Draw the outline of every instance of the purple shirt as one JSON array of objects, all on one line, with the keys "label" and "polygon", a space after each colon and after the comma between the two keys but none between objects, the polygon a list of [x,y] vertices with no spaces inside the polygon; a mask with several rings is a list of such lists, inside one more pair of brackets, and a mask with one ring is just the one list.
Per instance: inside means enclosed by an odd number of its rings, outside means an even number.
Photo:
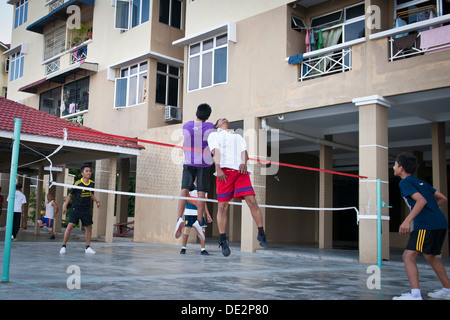
[{"label": "purple shirt", "polygon": [[[214,125],[209,122],[201,122],[189,121],[183,125],[183,134],[184,138],[183,147],[198,150],[204,150],[209,151],[207,140],[208,137],[211,132],[215,131]],[[185,149],[184,150],[184,164],[186,165],[198,167],[208,167],[212,165],[212,160],[210,152],[203,152]]]}]

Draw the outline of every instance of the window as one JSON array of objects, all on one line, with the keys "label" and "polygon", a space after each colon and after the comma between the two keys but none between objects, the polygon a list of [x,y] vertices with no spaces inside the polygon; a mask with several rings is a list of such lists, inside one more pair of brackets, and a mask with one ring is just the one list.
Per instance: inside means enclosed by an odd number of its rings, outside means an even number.
[{"label": "window", "polygon": [[27,22],[28,6],[28,0],[19,0],[15,5],[15,13],[14,28],[16,28],[23,24]]},{"label": "window", "polygon": [[115,108],[118,108],[130,106],[142,103],[147,100],[147,72],[148,66],[147,62],[143,62],[120,70],[120,77],[116,79],[115,86]]},{"label": "window", "polygon": [[216,84],[227,82],[227,49],[228,41],[227,34],[224,34],[189,46],[189,62],[188,89],[189,91],[212,86]]},{"label": "window", "polygon": [[63,105],[61,106],[61,110],[62,116],[66,116],[78,113],[84,111],[88,111],[89,93],[89,77],[81,79],[68,84],[64,85],[63,92]]},{"label": "window", "polygon": [[9,69],[10,77],[10,81],[13,81],[18,79],[22,77],[23,75],[24,59],[24,55],[22,52],[18,52],[12,55],[11,54],[10,63],[10,71]]},{"label": "window", "polygon": [[150,7],[150,0],[116,0],[115,25],[116,29],[124,30],[128,30],[146,22],[149,21]]},{"label": "window", "polygon": [[51,90],[44,92],[40,95],[39,108],[39,110],[41,110],[48,113],[59,117],[60,115],[61,97],[61,87],[58,87]]},{"label": "window", "polygon": [[63,25],[49,32],[44,35],[44,61],[45,61],[65,51],[66,29],[65,25]]},{"label": "window", "polygon": [[160,0],[160,5],[159,20],[160,22],[176,28],[181,29],[182,17],[182,10],[183,2],[180,0]]},{"label": "window", "polygon": [[446,0],[395,0],[395,18],[401,19],[403,23],[409,24],[425,20],[432,18],[436,16],[441,16],[450,13],[450,2]]},{"label": "window", "polygon": [[300,18],[293,15],[291,17],[291,28],[295,30],[300,32],[304,29],[306,28],[304,21]]},{"label": "window", "polygon": [[158,62],[157,67],[156,97],[156,103],[173,106],[179,106],[179,93],[180,71],[178,67],[170,66],[170,65]]},{"label": "window", "polygon": [[[330,46],[364,37],[365,27],[365,3],[360,3],[325,15],[313,18],[311,22],[311,27],[316,35],[320,30],[323,39],[322,48],[325,48]],[[313,50],[318,49],[316,46]],[[318,45],[316,41],[314,45]]]}]

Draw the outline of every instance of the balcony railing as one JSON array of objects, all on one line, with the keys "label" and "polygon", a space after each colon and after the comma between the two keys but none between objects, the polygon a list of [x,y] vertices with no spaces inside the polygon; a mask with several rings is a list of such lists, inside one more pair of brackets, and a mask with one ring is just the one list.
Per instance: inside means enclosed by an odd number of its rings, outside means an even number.
[{"label": "balcony railing", "polygon": [[[299,65],[300,71],[299,81],[302,81],[319,77],[348,71],[352,69],[352,46],[366,41],[365,37],[364,37],[336,45],[306,53],[303,54],[302,61]],[[287,62],[290,58],[285,58]]]},{"label": "balcony railing", "polygon": [[[446,50],[450,49],[450,41],[444,40],[446,35],[450,35],[450,26],[441,26],[444,24],[450,22],[450,14],[427,20],[414,23],[397,28],[386,30],[369,36],[370,41],[387,37],[389,42],[389,61],[393,61],[397,60],[425,54],[442,50]],[[430,36],[432,33],[441,33],[445,37],[433,36],[431,37],[441,40],[433,43],[428,42],[426,38]]]}]

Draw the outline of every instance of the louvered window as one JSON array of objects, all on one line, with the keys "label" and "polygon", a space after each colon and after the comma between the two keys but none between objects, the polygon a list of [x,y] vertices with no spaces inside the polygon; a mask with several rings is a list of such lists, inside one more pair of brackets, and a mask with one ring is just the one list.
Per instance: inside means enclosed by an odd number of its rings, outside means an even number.
[{"label": "louvered window", "polygon": [[45,61],[65,51],[66,30],[65,25],[61,26],[49,32],[44,35],[44,61]]}]

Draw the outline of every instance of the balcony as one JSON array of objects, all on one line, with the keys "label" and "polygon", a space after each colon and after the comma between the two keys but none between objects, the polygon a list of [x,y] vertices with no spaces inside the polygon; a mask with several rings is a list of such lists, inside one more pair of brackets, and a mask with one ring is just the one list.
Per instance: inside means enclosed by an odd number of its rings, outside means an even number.
[{"label": "balcony", "polygon": [[369,40],[374,40],[387,38],[388,42],[388,58],[390,62],[428,54],[435,52],[442,51],[450,49],[450,25],[444,25],[450,23],[450,14],[438,17],[383,31],[369,36]]},{"label": "balcony", "polygon": [[303,81],[320,77],[348,71],[352,70],[352,46],[365,42],[366,38],[364,37],[336,45],[302,54],[297,56],[285,58],[287,62],[292,61],[297,57],[300,71],[299,81]]},{"label": "balcony", "polygon": [[54,22],[58,20],[66,21],[71,15],[71,13],[67,13],[68,6],[73,5],[77,5],[81,7],[82,5],[86,5],[94,7],[95,0],[70,0],[62,4],[58,1],[54,2],[54,9],[50,11],[50,13],[45,16],[37,21],[29,25],[26,29],[30,31],[38,33],[43,34],[45,27]]}]

